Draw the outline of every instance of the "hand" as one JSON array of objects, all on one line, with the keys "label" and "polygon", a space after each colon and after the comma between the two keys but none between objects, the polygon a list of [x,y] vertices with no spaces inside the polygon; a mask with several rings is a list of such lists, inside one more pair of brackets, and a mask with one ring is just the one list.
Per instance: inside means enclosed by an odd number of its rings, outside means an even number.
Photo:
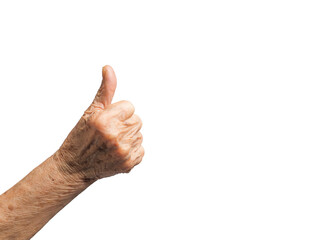
[{"label": "hand", "polygon": [[142,126],[142,122],[138,116],[134,114],[134,107],[129,101],[122,101],[111,104],[117,83],[116,77],[113,70],[110,66],[105,66],[102,71],[103,79],[99,90],[94,100],[72,131],[70,133],[60,148],[54,155],[55,158],[62,173],[72,179],[80,179],[86,182],[92,182],[98,179],[111,176],[120,173],[128,173],[135,166],[140,163],[144,155],[144,150],[142,146],[142,134],[139,132]]}]

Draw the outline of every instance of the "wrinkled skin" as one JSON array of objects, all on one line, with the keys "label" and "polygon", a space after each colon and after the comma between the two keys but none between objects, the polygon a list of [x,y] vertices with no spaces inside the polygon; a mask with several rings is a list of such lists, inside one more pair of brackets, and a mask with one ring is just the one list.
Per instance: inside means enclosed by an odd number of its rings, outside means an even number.
[{"label": "wrinkled skin", "polygon": [[120,173],[128,173],[133,167],[141,162],[144,152],[142,145],[142,135],[140,131],[142,124],[140,118],[134,114],[134,106],[126,100],[111,104],[116,87],[116,77],[111,67],[105,66],[103,70],[103,78],[102,83],[95,98],[58,150],[51,156],[34,169],[20,181],[0,196],[0,239],[11,239],[22,240],[29,239],[37,232],[57,213],[84,190],[97,180]]},{"label": "wrinkled skin", "polygon": [[[73,178],[80,178],[81,180],[90,182],[120,173],[128,173],[135,166],[140,163],[144,155],[144,150],[142,146],[142,135],[140,131],[142,124],[141,119],[134,113],[135,109],[131,103],[127,101],[121,101],[110,105],[116,86],[116,78],[112,68],[106,65],[103,69],[103,80],[99,90],[93,102],[85,112],[82,117],[63,143],[56,155],[61,171],[68,174]],[[63,158],[63,162],[59,161]]]}]

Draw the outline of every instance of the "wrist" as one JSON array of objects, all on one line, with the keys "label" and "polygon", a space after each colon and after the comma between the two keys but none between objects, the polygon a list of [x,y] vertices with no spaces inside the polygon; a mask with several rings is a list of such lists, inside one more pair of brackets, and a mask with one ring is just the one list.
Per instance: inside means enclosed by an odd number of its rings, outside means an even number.
[{"label": "wrist", "polygon": [[88,178],[80,171],[76,171],[74,166],[71,165],[76,161],[73,160],[74,156],[71,154],[61,149],[60,149],[54,153],[47,161],[49,161],[54,167],[57,174],[58,178],[65,182],[69,186],[76,189],[84,189],[86,188],[96,181],[95,179]]}]

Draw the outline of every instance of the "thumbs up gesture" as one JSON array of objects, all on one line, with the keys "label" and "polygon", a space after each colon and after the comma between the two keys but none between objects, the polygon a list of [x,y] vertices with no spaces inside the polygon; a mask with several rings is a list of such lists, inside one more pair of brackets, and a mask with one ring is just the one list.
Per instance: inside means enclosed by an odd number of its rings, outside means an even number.
[{"label": "thumbs up gesture", "polygon": [[142,146],[142,135],[140,132],[142,125],[140,118],[134,113],[135,109],[131,103],[127,101],[122,101],[112,104],[112,99],[116,89],[117,81],[114,71],[110,66],[104,66],[102,72],[102,83],[92,103],[75,126],[54,156],[61,172],[65,176],[69,179],[76,179],[77,181],[90,182],[120,173],[128,173],[135,166],[140,163],[144,155],[144,150]]}]

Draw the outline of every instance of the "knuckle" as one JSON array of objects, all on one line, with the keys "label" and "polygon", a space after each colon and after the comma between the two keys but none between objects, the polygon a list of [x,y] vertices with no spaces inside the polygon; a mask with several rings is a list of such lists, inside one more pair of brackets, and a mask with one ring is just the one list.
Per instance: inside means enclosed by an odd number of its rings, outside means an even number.
[{"label": "knuckle", "polygon": [[141,132],[138,133],[138,138],[141,144],[143,141],[143,136]]},{"label": "knuckle", "polygon": [[140,117],[138,115],[134,114],[132,116],[125,121],[124,122],[125,125],[130,127],[133,128],[137,129],[141,129],[142,125],[142,121]]},{"label": "knuckle", "polygon": [[133,104],[128,101],[122,101],[121,104],[122,105],[120,109],[120,119],[123,120],[130,118],[134,113],[135,109],[133,105]]},{"label": "knuckle", "polygon": [[122,100],[118,102],[108,106],[109,108],[118,109],[118,110],[121,109],[134,112],[135,110],[135,108],[133,104],[129,101],[126,100]]},{"label": "knuckle", "polygon": [[138,159],[135,164],[135,166],[139,165],[142,161],[142,157],[138,158]]},{"label": "knuckle", "polygon": [[141,153],[142,158],[145,154],[145,150],[141,145],[141,151],[140,149]]},{"label": "knuckle", "polygon": [[135,122],[138,122],[136,123],[142,124],[142,121],[139,115],[135,114],[134,117],[135,118]]},{"label": "knuckle", "polygon": [[142,153],[141,150],[138,156],[137,156],[135,160],[135,165],[134,163],[135,166],[141,163],[144,155],[144,151],[142,149]]},{"label": "knuckle", "polygon": [[134,105],[130,102],[126,100],[123,100],[119,103],[121,103],[122,107],[128,111],[134,112],[135,110],[135,109]]},{"label": "knuckle", "polygon": [[122,167],[123,167],[123,172],[125,173],[129,173],[132,169],[133,167],[131,162],[129,161],[128,161],[124,163]]},{"label": "knuckle", "polygon": [[131,117],[134,113],[135,109],[132,103],[128,101],[124,100],[119,102],[118,102],[108,106],[109,107],[108,111],[112,116],[117,118],[123,121]]},{"label": "knuckle", "polygon": [[99,111],[92,111],[89,116],[86,117],[89,124],[90,125],[96,128],[104,127],[103,126],[103,122],[101,118],[101,112]]},{"label": "knuckle", "polygon": [[141,119],[137,114],[136,117],[136,122],[139,129],[141,129],[143,124]]},{"label": "knuckle", "polygon": [[99,118],[98,118],[93,121],[93,125],[98,129],[104,129],[106,126],[105,127],[105,123],[101,118],[100,116]]},{"label": "knuckle", "polygon": [[112,142],[116,143],[117,141],[116,142],[117,138],[117,134],[114,132],[107,132],[105,135],[106,139]]},{"label": "knuckle", "polygon": [[118,137],[115,133],[111,132],[110,132],[108,133],[107,133],[103,135],[104,141],[106,145],[107,148],[109,148],[109,150],[116,151],[120,148],[120,144],[118,138]]},{"label": "knuckle", "polygon": [[121,146],[119,147],[118,147],[117,151],[120,156],[125,157],[129,155],[130,151],[130,147],[128,146]]},{"label": "knuckle", "polygon": [[99,111],[94,114],[90,120],[91,125],[97,129],[97,130],[102,131],[104,132],[112,127],[113,124],[114,126],[114,119],[104,112],[103,111]]}]

